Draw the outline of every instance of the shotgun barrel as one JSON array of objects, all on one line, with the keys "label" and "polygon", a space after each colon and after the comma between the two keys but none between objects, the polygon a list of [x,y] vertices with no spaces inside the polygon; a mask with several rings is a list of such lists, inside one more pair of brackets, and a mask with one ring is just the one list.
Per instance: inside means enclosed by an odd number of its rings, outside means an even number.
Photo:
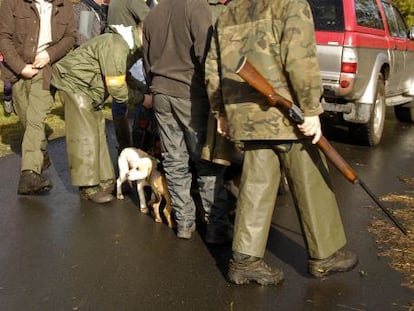
[{"label": "shotgun barrel", "polygon": [[[235,72],[244,80],[255,89],[267,98],[269,105],[274,106],[279,106],[284,109],[291,118],[297,123],[302,124],[304,120],[302,112],[300,108],[284,97],[277,93],[271,84],[257,70],[248,60],[244,55],[240,60]],[[316,144],[319,148],[332,163],[347,180],[354,184],[359,184],[365,191],[382,210],[391,221],[400,229],[403,234],[407,235],[407,231],[401,223],[395,217],[379,200],[362,180],[358,177],[356,173],[351,167],[328,141],[322,134],[320,139]]]}]

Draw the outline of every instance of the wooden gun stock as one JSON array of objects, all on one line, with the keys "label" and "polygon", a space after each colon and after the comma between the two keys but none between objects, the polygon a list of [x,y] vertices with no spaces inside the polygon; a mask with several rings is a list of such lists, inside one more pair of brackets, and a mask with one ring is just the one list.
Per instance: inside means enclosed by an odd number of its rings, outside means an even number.
[{"label": "wooden gun stock", "polygon": [[[304,122],[302,111],[290,101],[277,93],[272,86],[257,70],[248,60],[246,57],[242,57],[240,60],[235,72],[251,86],[267,98],[269,105],[282,107],[294,121],[300,124]],[[366,184],[359,179],[355,171],[351,167],[328,141],[322,134],[320,139],[316,144],[325,155],[347,180],[354,184],[358,183],[375,202],[404,234],[407,235],[407,231],[402,225],[393,215],[379,200],[369,189]]]}]

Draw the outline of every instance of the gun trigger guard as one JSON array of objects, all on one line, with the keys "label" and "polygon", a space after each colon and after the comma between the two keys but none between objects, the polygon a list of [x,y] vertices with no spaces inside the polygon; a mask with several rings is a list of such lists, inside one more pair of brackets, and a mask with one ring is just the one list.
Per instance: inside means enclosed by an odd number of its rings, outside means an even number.
[{"label": "gun trigger guard", "polygon": [[303,117],[302,112],[298,106],[294,105],[292,105],[288,110],[288,114],[290,118],[291,118],[296,122],[300,124],[301,124],[304,122],[304,118]]}]

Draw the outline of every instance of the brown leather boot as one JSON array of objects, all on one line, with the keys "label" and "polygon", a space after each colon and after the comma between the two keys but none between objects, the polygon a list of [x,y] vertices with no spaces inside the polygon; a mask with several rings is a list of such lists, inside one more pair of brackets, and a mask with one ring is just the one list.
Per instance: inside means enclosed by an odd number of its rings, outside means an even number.
[{"label": "brown leather boot", "polygon": [[81,198],[86,199],[99,204],[111,202],[113,199],[114,201],[114,196],[102,190],[102,188],[98,185],[96,186],[92,186],[80,187],[80,194]]},{"label": "brown leather boot", "polygon": [[102,181],[101,181],[99,185],[99,186],[103,192],[105,192],[109,194],[113,194],[115,190],[115,180],[111,179],[108,180]]},{"label": "brown leather boot", "polygon": [[22,195],[26,195],[41,194],[47,192],[51,190],[53,186],[51,180],[47,176],[43,174],[39,174],[31,170],[23,170],[21,174],[18,187],[18,194]]}]

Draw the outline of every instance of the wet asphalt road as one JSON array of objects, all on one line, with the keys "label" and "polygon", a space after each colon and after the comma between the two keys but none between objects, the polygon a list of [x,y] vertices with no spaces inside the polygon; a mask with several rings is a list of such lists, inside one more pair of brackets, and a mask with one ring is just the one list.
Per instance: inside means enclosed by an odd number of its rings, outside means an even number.
[{"label": "wet asphalt road", "polygon": [[[359,185],[352,185],[332,168],[332,176],[348,238],[348,247],[358,253],[360,262],[356,269],[348,273],[335,275],[323,280],[314,279],[306,273],[306,252],[295,212],[288,193],[280,196],[270,232],[265,260],[272,265],[278,265],[285,271],[285,281],[279,287],[264,287],[253,284],[238,286],[227,283],[224,274],[232,246],[207,246],[197,232],[190,241],[179,240],[166,225],[156,224],[149,216],[140,214],[135,197],[98,206],[79,199],[77,189],[71,186],[68,173],[64,139],[51,141],[49,148],[53,165],[48,171],[55,184],[51,194],[38,197],[20,196],[16,194],[21,156],[15,155],[0,159],[0,191],[2,200],[0,209],[0,311],[49,310],[294,310],[407,310],[407,305],[414,300],[413,290],[400,286],[403,276],[389,267],[387,258],[377,256],[375,237],[367,231],[367,226],[373,217],[385,217]],[[376,148],[358,146],[349,142],[340,128],[326,136],[375,194],[404,193],[409,189],[399,180],[399,176],[414,177],[414,125],[401,124],[391,115],[387,121],[383,142]],[[115,157],[114,137],[111,124],[108,124],[109,141]]]}]

